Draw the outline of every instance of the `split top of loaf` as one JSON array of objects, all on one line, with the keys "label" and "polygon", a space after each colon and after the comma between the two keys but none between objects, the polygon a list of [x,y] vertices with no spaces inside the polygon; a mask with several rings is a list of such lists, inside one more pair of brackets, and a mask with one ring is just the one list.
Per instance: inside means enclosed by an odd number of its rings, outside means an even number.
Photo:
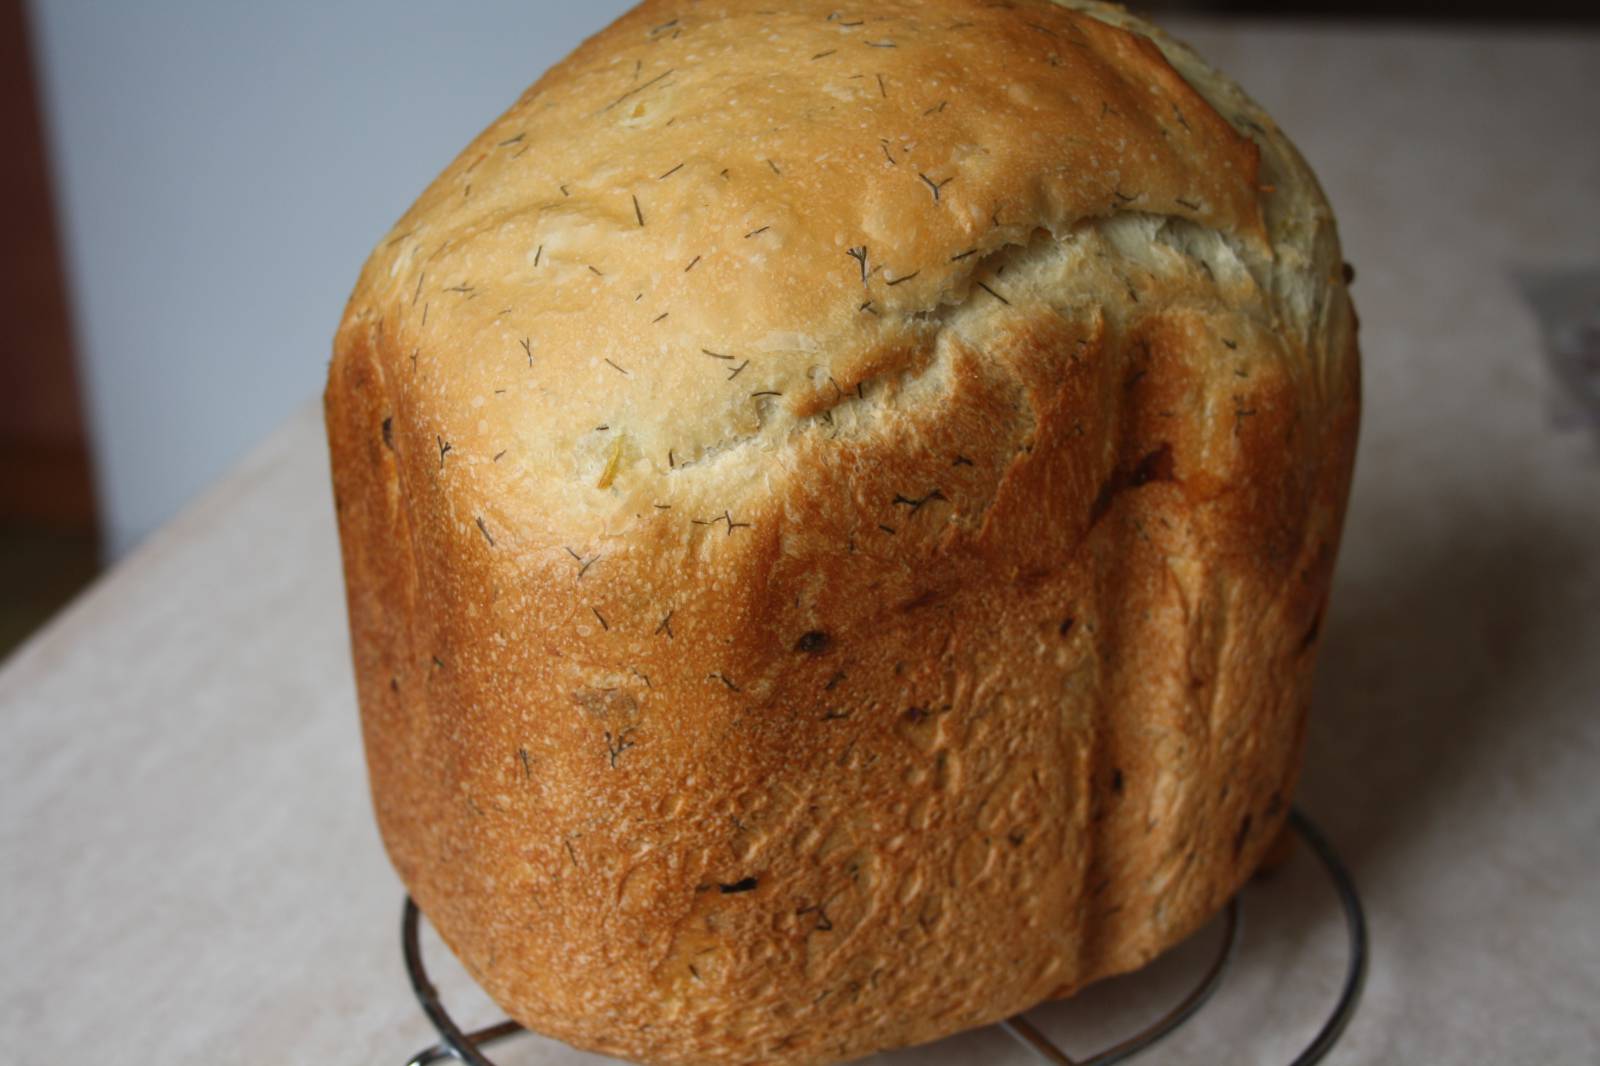
[{"label": "split top of loaf", "polygon": [[426,428],[462,500],[495,500],[495,514],[463,502],[462,520],[531,552],[626,534],[644,517],[670,508],[705,532],[732,532],[742,509],[784,476],[797,438],[890,435],[907,409],[938,402],[946,338],[977,345],[1010,317],[1096,309],[1110,329],[1138,310],[1144,288],[1238,314],[1240,329],[1274,333],[1312,389],[1330,377],[1346,315],[1323,298],[1340,264],[1330,211],[1311,174],[1265,113],[1183,47],[1110,5],[1025,2],[982,7],[957,0],[884,0],[860,16],[826,2],[660,2],[646,2],[552,69],[436,179],[368,261],[342,329],[376,332],[405,407],[406,424]]}]

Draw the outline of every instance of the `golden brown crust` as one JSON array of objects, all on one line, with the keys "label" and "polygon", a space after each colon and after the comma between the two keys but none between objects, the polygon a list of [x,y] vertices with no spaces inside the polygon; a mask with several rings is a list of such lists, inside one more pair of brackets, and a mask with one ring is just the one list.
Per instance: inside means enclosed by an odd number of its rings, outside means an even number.
[{"label": "golden brown crust", "polygon": [[816,4],[646,2],[554,69],[446,171],[369,262],[339,333],[326,401],[365,737],[378,820],[396,868],[431,920],[492,996],[525,1023],[583,1046],[656,1063],[827,1063],[981,1024],[1145,961],[1201,923],[1253,869],[1283,818],[1297,771],[1314,646],[1348,488],[1359,397],[1354,331],[1329,212],[1307,169],[1263,114],[1182,48],[1109,6],[885,0],[857,19]]}]

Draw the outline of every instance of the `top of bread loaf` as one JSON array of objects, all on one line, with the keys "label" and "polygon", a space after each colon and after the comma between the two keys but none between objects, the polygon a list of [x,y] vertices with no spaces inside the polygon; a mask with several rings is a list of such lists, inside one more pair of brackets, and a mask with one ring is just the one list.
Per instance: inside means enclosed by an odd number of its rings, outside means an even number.
[{"label": "top of bread loaf", "polygon": [[533,550],[618,535],[668,507],[708,533],[734,533],[745,505],[770,492],[797,434],[891,435],[904,408],[935,402],[942,334],[977,345],[1009,316],[1091,306],[1113,326],[1150,295],[1228,309],[1243,330],[1277,334],[1313,389],[1342,350],[1346,315],[1326,305],[1341,265],[1330,212],[1311,174],[1265,113],[1182,46],[1109,4],[954,0],[878,0],[859,9],[801,0],[770,10],[754,0],[647,0],[542,77],[436,180],[369,259],[342,328],[376,332],[412,424],[427,427],[458,491],[471,493],[460,524]]}]

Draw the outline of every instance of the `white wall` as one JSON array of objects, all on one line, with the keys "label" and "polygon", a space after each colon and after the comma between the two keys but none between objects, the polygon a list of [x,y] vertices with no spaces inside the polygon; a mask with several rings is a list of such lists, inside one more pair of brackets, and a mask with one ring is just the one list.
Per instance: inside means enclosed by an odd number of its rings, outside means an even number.
[{"label": "white wall", "polygon": [[198,0],[31,0],[30,11],[47,118],[108,551],[120,556],[320,389],[334,328],[367,251],[437,172],[549,65],[628,6],[625,0],[591,0],[581,6],[541,2],[424,3],[377,0],[206,3]]}]

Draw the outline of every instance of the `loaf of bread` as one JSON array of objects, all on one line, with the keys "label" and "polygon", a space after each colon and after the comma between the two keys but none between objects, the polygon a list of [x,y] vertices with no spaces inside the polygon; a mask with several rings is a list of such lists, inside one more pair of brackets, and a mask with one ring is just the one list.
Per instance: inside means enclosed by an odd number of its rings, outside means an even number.
[{"label": "loaf of bread", "polygon": [[647,0],[546,74],[434,181],[368,261],[338,333],[325,401],[365,743],[381,836],[406,887],[474,977],[516,1020],[573,1044],[649,1064],[826,1064],[984,1024],[1141,964],[1200,926],[1249,876],[1284,820],[1300,762],[1312,665],[1348,489],[1359,409],[1356,336],[1331,210],[1303,161],[1261,109],[1183,46],[1112,5],[965,0]]}]

